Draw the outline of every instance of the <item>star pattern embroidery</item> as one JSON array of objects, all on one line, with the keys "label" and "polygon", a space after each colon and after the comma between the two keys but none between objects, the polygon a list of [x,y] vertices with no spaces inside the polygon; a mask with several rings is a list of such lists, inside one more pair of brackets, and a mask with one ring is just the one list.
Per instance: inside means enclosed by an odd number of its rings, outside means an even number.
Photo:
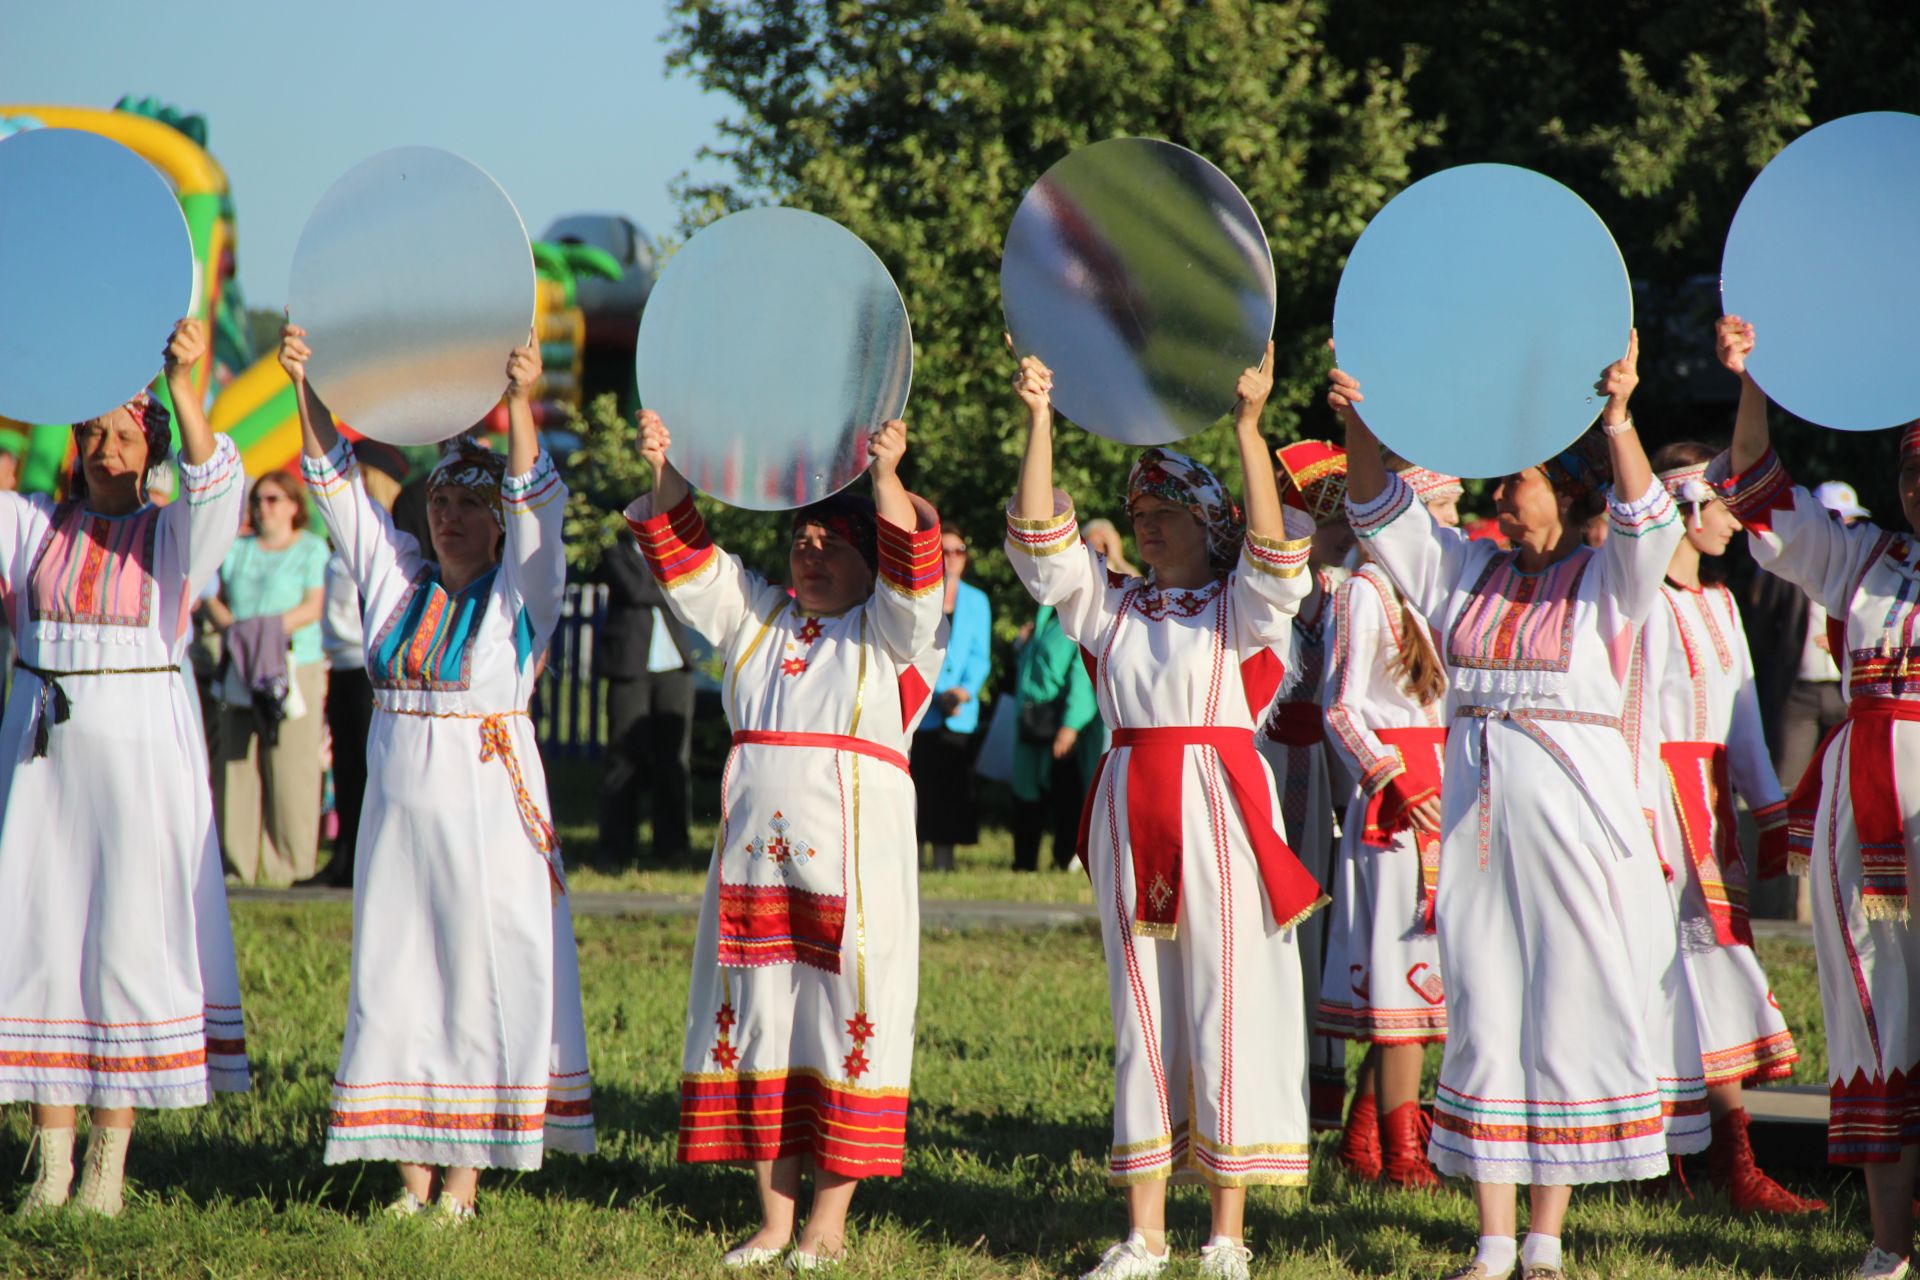
[{"label": "star pattern embroidery", "polygon": [[745,850],[755,859],[768,858],[785,878],[791,879],[794,866],[804,859],[809,860],[815,856],[815,850],[801,840],[788,838],[791,820],[786,819],[781,811],[776,811],[769,823],[773,835],[768,838],[757,838],[746,843]]},{"label": "star pattern embroidery", "polygon": [[817,618],[807,618],[797,632],[797,639],[810,646],[820,638],[824,631],[823,623]]},{"label": "star pattern embroidery", "polygon": [[872,1067],[863,1047],[875,1036],[875,1028],[868,1018],[865,1011],[861,1009],[845,1023],[853,1045],[852,1051],[843,1059],[843,1067],[849,1079],[855,1081]]},{"label": "star pattern embroidery", "polygon": [[782,673],[789,676],[798,676],[806,670],[808,665],[807,660],[803,658],[784,658],[781,663]]},{"label": "star pattern embroidery", "polygon": [[730,1043],[730,1032],[736,1024],[736,1016],[729,1002],[723,1002],[714,1018],[719,1031],[711,1056],[722,1071],[732,1071],[739,1060],[739,1050]]},{"label": "star pattern embroidery", "polygon": [[1155,913],[1163,912],[1173,896],[1173,890],[1163,874],[1157,874],[1149,890],[1149,898]]}]

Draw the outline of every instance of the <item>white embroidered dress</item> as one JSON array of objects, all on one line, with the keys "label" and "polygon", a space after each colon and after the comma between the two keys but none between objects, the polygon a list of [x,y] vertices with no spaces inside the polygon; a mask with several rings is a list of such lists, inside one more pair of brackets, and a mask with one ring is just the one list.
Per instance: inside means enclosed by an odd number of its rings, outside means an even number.
[{"label": "white embroidered dress", "polygon": [[713,644],[724,661],[723,694],[734,741],[722,779],[722,816],[696,936],[683,1051],[679,1159],[688,1162],[763,1160],[809,1155],[817,1167],[854,1178],[902,1172],[917,996],[919,934],[915,781],[907,769],[912,737],[946,653],[939,526],[932,510],[916,502],[920,527],[910,531],[879,522],[878,580],[870,599],[836,616],[808,616],[789,593],[715,547],[690,497],[663,514],[642,496],[626,515],[674,613]]},{"label": "white embroidered dress", "polygon": [[1702,1150],[1710,1132],[1697,1040],[1676,952],[1673,908],[1635,791],[1635,762],[1621,723],[1638,624],[1659,604],[1659,583],[1682,531],[1673,501],[1657,482],[1635,502],[1610,504],[1608,541],[1597,551],[1583,547],[1538,574],[1520,572],[1514,554],[1439,526],[1397,475],[1373,502],[1348,507],[1357,534],[1445,644],[1452,693],[1437,918],[1450,1028],[1437,1094],[1430,1158],[1439,1171],[1493,1183],[1564,1184],[1654,1177],[1666,1172],[1668,1154]]},{"label": "white embroidered dress", "polygon": [[1389,665],[1411,640],[1403,634],[1403,620],[1426,636],[1426,625],[1413,611],[1403,611],[1393,584],[1379,565],[1366,564],[1340,587],[1324,694],[1328,737],[1360,784],[1344,814],[1325,975],[1318,997],[1318,1028],[1325,1035],[1379,1044],[1423,1044],[1445,1041],[1448,1022],[1437,935],[1429,916],[1429,878],[1438,870],[1437,840],[1420,841],[1412,829],[1381,830],[1376,819],[1382,802],[1396,787],[1409,805],[1430,794],[1441,777],[1439,753],[1444,751],[1446,700],[1423,706],[1413,699]]},{"label": "white embroidered dress", "polygon": [[1306,566],[1308,539],[1278,543],[1249,535],[1233,573],[1199,590],[1161,590],[1147,578],[1109,579],[1103,558],[1082,543],[1071,506],[1062,501],[1055,517],[1037,522],[1009,517],[1006,548],[1016,572],[1038,603],[1055,606],[1063,630],[1095,660],[1095,693],[1114,740],[1089,801],[1088,866],[1101,918],[1115,1036],[1115,1113],[1108,1172],[1116,1184],[1169,1178],[1222,1185],[1303,1184],[1308,1169],[1305,1014],[1295,924],[1325,898],[1277,838],[1278,796],[1253,738],[1282,680],[1294,613],[1312,584]]},{"label": "white embroidered dress", "polygon": [[360,594],[374,707],[367,750],[368,781],[356,855],[353,956],[345,1034],[332,1096],[325,1161],[388,1160],[458,1167],[536,1169],[546,1149],[588,1154],[594,1147],[591,1094],[569,897],[552,892],[562,873],[535,732],[526,711],[560,607],[566,568],[560,530],[566,490],[544,452],[529,473],[503,481],[504,542],[501,563],[457,593],[447,593],[413,537],[396,530],[387,512],[367,498],[349,443],[318,459],[303,459],[302,472]]},{"label": "white embroidered dress", "polygon": [[1644,629],[1640,772],[1645,806],[1653,813],[1656,844],[1669,870],[1679,927],[1679,943],[1699,1035],[1706,1083],[1758,1083],[1790,1076],[1798,1052],[1755,953],[1747,913],[1749,875],[1735,838],[1732,792],[1738,790],[1763,828],[1763,849],[1779,836],[1778,868],[1758,867],[1761,874],[1785,871],[1785,803],[1765,742],[1746,638],[1733,597],[1723,585],[1692,590],[1667,583]]},{"label": "white embroidered dress", "polygon": [[[0,604],[14,633],[18,667],[0,731],[0,896],[12,918],[0,935],[0,1100],[105,1107],[175,1108],[204,1104],[214,1091],[246,1091],[248,1073],[238,981],[195,691],[180,669],[194,602],[220,565],[237,531],[246,484],[232,441],[220,434],[213,457],[200,467],[181,463],[183,499],[116,518],[96,515],[80,504],[0,493]],[[36,757],[36,737],[45,729],[47,752]]]},{"label": "white embroidered dress", "polygon": [[1913,1016],[1920,985],[1920,936],[1910,922],[1907,901],[1920,871],[1920,622],[1920,539],[1863,523],[1842,526],[1804,488],[1794,485],[1771,450],[1744,474],[1725,479],[1725,455],[1708,472],[1748,531],[1751,550],[1761,567],[1799,586],[1829,614],[1828,633],[1836,659],[1841,657],[1850,716],[1830,739],[1789,802],[1796,860],[1808,860],[1830,1082],[1829,1156],[1835,1163],[1891,1162],[1920,1140],[1920,1021]]}]

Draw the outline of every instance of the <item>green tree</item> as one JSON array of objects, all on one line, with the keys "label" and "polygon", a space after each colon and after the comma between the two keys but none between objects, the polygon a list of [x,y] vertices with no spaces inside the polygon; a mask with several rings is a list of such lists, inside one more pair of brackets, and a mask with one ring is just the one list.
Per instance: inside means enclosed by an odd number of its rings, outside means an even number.
[{"label": "green tree", "polygon": [[[1012,368],[1001,341],[998,277],[1002,236],[1023,193],[1048,166],[1080,145],[1118,135],[1169,137],[1211,158],[1239,184],[1265,222],[1279,279],[1278,380],[1268,429],[1291,438],[1318,397],[1334,289],[1344,254],[1373,212],[1408,180],[1413,153],[1435,139],[1405,103],[1417,60],[1401,54],[1342,60],[1325,46],[1326,0],[1215,0],[1197,5],[1186,0],[903,0],[883,6],[816,0],[681,0],[672,62],[741,105],[723,128],[732,181],[684,190],[690,227],[732,208],[776,201],[832,217],[861,236],[891,269],[913,321],[917,346],[908,481],[939,504],[946,521],[977,542],[998,543],[1003,505],[1013,486],[1023,420],[1007,386]],[[1057,448],[1058,477],[1089,514],[1118,515],[1130,451],[1069,430]],[[974,571],[996,593],[1000,623],[1009,630],[1031,613],[1001,556],[978,556]],[[1196,454],[1237,474],[1230,434],[1220,429],[1187,442]],[[1333,430],[1323,413],[1312,420],[1322,434]]]}]

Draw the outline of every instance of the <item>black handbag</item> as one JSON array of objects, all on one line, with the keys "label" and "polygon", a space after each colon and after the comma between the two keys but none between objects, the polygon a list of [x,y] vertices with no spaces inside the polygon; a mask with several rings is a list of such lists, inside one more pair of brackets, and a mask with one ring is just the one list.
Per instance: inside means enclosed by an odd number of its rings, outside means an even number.
[{"label": "black handbag", "polygon": [[1026,743],[1051,745],[1062,726],[1063,721],[1065,694],[1047,703],[1020,702],[1017,710],[1016,731],[1019,740]]}]

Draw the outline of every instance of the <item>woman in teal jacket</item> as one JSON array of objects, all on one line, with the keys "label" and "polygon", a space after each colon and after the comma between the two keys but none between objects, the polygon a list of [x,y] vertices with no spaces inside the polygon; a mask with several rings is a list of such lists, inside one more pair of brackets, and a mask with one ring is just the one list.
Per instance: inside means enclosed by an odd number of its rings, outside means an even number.
[{"label": "woman in teal jacket", "polygon": [[918,787],[918,838],[931,848],[933,870],[953,870],[955,846],[976,844],[979,837],[973,774],[972,738],[979,722],[979,697],[990,670],[991,611],[985,592],[961,580],[969,556],[965,539],[955,531],[943,529],[944,607],[949,629],[946,657],[935,682],[931,701],[913,737],[911,765]]},{"label": "woman in teal jacket", "polygon": [[1014,692],[1018,709],[1012,767],[1014,871],[1037,871],[1041,836],[1051,814],[1054,865],[1065,869],[1074,857],[1079,818],[1089,777],[1105,746],[1105,727],[1099,715],[1095,692],[1077,646],[1062,631],[1052,606],[1040,608],[1030,637],[1017,653]]}]

